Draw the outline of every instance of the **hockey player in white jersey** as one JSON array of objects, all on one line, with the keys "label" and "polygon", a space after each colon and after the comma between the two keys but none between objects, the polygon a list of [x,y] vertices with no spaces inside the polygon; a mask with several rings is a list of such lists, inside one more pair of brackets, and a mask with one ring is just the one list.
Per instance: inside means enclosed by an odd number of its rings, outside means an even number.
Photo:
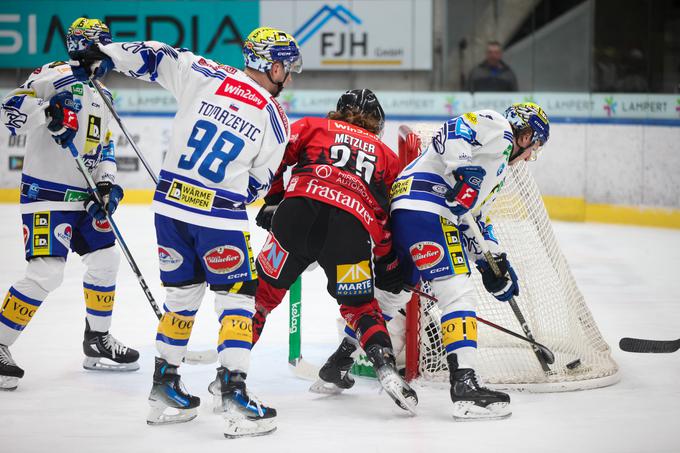
[{"label": "hockey player in white jersey", "polygon": [[[450,372],[451,396],[454,406],[454,417],[459,420],[504,418],[510,415],[508,394],[480,387],[474,370],[477,341],[476,302],[470,274],[473,261],[482,275],[485,288],[501,301],[506,301],[518,294],[519,286],[514,270],[493,233],[493,227],[488,215],[497,194],[502,188],[508,165],[527,160],[535,160],[549,137],[549,121],[543,109],[532,102],[511,105],[502,115],[490,110],[472,112],[447,121],[435,135],[426,150],[403,170],[392,186],[391,197],[391,217],[394,243],[405,269],[405,282],[413,286],[420,280],[426,282],[437,298],[442,312],[442,336]],[[402,309],[410,299],[410,293],[403,291],[398,294],[377,291],[376,297],[385,316],[396,355],[404,345],[405,321]],[[353,382],[346,372],[352,365],[355,353],[350,341],[344,339],[336,352],[329,358],[323,368],[328,376],[344,376],[342,381],[330,380],[324,383],[325,393],[336,393],[352,386]],[[492,272],[467,225],[459,220],[468,211],[472,212],[504,276],[499,278]]]},{"label": "hockey player in white jersey", "polygon": [[[395,247],[403,261],[410,265],[405,278],[408,284],[415,285],[419,279],[429,282],[441,310],[442,337],[450,373],[451,397],[454,404],[454,417],[458,419],[504,418],[510,415],[508,394],[480,387],[474,370],[477,344],[476,300],[470,273],[473,262],[482,275],[484,286],[498,301],[506,301],[520,292],[517,277],[508,258],[493,233],[493,227],[488,214],[498,193],[502,189],[508,166],[524,160],[535,160],[549,137],[549,120],[543,109],[534,103],[512,104],[503,115],[491,110],[481,110],[465,114],[447,121],[435,135],[426,150],[404,169],[393,185],[391,196],[391,212]],[[502,274],[497,278],[486,261],[468,226],[460,220],[469,210],[478,224]]]},{"label": "hockey player in white jersey", "polygon": [[[218,396],[227,423],[224,434],[229,437],[266,434],[274,430],[275,409],[264,405],[246,391],[245,383],[252,343],[252,321],[257,276],[249,240],[249,224],[245,206],[267,193],[274,172],[280,164],[289,135],[288,117],[275,99],[293,73],[301,71],[301,56],[295,39],[284,31],[263,27],[253,31],[246,39],[243,48],[246,69],[242,71],[156,41],[113,43],[70,55],[79,64],[74,71],[86,77],[94,69],[110,66],[129,76],[159,83],[177,98],[178,108],[173,124],[170,150],[165,157],[153,202],[162,283],[166,288],[165,312],[159,324],[156,339],[159,354],[149,399],[152,407],[147,420],[150,424],[182,422],[195,418],[200,399],[185,392],[180,383],[178,368],[185,354],[195,317],[208,284],[215,295],[215,308],[221,324],[217,348],[221,365],[209,390]],[[166,413],[167,407],[179,410],[177,414]]]},{"label": "hockey player in white jersey", "polygon": [[[121,187],[115,184],[116,168],[113,145],[108,128],[110,115],[97,91],[92,87],[75,79],[68,64],[64,62],[53,62],[36,69],[24,84],[12,91],[3,99],[0,119],[12,134],[27,134],[27,144],[20,189],[20,198],[26,259],[28,263],[25,277],[11,286],[0,309],[0,389],[13,390],[24,373],[12,359],[8,347],[14,343],[50,292],[60,286],[69,249],[81,255],[87,269],[83,279],[86,313],[85,339],[83,345],[86,358],[83,365],[86,369],[127,371],[138,369],[138,352],[122,344],[109,334],[119,260],[114,236],[106,220],[103,209],[88,192],[84,177],[77,169],[67,145],[72,142],[80,152],[96,183],[99,192],[107,200],[109,212],[113,212],[123,195]],[[111,39],[108,29],[99,19],[84,19],[74,23],[68,30],[67,42],[70,47],[86,34],[103,42]]]}]

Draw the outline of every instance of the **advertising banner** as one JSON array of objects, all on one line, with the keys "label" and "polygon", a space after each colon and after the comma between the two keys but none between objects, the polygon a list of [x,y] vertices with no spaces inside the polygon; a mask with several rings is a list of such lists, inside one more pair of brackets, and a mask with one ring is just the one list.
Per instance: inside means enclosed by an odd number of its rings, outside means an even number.
[{"label": "advertising banner", "polygon": [[100,18],[111,27],[113,41],[158,40],[175,47],[185,47],[197,53],[223,63],[240,67],[242,63],[241,47],[243,39],[259,24],[259,2],[246,0],[236,1],[223,0],[185,2],[181,1],[164,2],[158,1],[121,1],[97,2],[61,0],[57,1],[26,0],[20,1],[11,1],[3,0],[0,18],[0,68],[37,67],[52,61],[68,59],[64,41],[69,25],[78,17],[83,16]]}]

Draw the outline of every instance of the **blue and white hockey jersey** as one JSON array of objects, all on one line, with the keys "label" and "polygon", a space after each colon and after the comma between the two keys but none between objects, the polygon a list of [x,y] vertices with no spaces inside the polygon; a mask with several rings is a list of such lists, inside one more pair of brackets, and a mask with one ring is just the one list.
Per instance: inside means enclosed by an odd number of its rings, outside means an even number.
[{"label": "blue and white hockey jersey", "polygon": [[79,129],[73,141],[90,171],[95,182],[108,181],[115,182],[116,172],[115,158],[108,128],[111,115],[98,92],[86,83],[76,81],[68,64],[63,62],[53,62],[36,69],[24,84],[8,93],[2,101],[0,112],[0,121],[9,129],[11,134],[26,134],[27,138],[20,192],[21,212],[26,214],[41,211],[75,211],[84,210],[83,202],[88,196],[85,180],[79,171],[69,150],[63,148],[55,142],[46,126],[47,120],[45,111],[49,104],[49,99],[59,92],[66,91],[72,92],[77,111]]},{"label": "blue and white hockey jersey", "polygon": [[[453,175],[454,170],[462,166],[481,166],[486,172],[482,182],[476,203],[471,209],[471,213],[483,229],[484,235],[492,252],[499,250],[488,214],[498,192],[502,188],[507,171],[509,158],[513,148],[513,134],[509,122],[500,114],[491,110],[480,110],[462,115],[446,122],[436,133],[426,150],[403,170],[393,185],[391,193],[391,211],[402,209],[431,212],[441,216],[458,225],[460,220],[452,213],[445,201],[445,193],[456,184]],[[468,250],[473,240],[471,235],[464,234],[468,240]],[[475,255],[479,255],[479,250],[470,250]]]},{"label": "blue and white hockey jersey", "polygon": [[151,208],[157,213],[192,224],[221,229],[249,231],[245,206],[267,192],[274,172],[280,163],[289,137],[289,126],[286,114],[270,93],[240,70],[201,57],[183,49],[174,49],[160,42],[148,41],[109,44],[100,48],[113,60],[116,70],[133,77],[156,82],[171,92],[178,101],[178,111],[174,117],[170,149],[164,161]]}]

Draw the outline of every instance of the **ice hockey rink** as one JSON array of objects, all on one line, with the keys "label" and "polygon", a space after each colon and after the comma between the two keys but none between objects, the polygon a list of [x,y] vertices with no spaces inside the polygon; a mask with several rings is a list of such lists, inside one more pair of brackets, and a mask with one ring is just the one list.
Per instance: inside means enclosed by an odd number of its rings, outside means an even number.
[{"label": "ice hockey rink", "polygon": [[[122,342],[141,350],[140,371],[129,373],[92,373],[81,368],[84,308],[81,279],[84,268],[75,254],[69,258],[64,284],[49,297],[11,351],[15,359],[27,372],[16,391],[0,393],[0,452],[5,453],[32,452],[222,452],[226,451],[363,452],[426,452],[433,451],[486,452],[680,452],[680,362],[678,354],[631,354],[618,350],[618,340],[625,335],[657,339],[677,339],[680,316],[678,268],[680,262],[680,231],[604,224],[554,222],[555,234],[594,316],[620,367],[621,382],[611,387],[586,391],[550,394],[511,393],[513,416],[505,421],[453,422],[448,390],[418,387],[420,402],[416,418],[398,409],[373,380],[359,380],[353,389],[335,397],[308,393],[309,382],[295,378],[288,368],[287,307],[282,306],[270,316],[263,337],[253,351],[248,383],[250,391],[279,411],[277,432],[267,437],[225,440],[220,417],[212,413],[207,385],[215,376],[215,365],[184,366],[179,369],[190,392],[202,398],[198,419],[185,424],[149,427],[145,422],[155,349],[154,340],[157,321],[124,258],[121,262],[112,332]],[[302,328],[303,356],[319,366],[337,345],[337,306],[325,292],[325,275],[318,269],[303,275]],[[152,211],[146,206],[124,205],[115,213],[116,220],[157,300],[162,303],[163,291],[159,284]],[[1,287],[6,288],[23,275],[24,266],[19,205],[0,205]],[[218,325],[209,294],[200,309],[189,349],[211,349],[216,341]],[[252,243],[256,253],[264,240],[264,231],[254,228]]]}]

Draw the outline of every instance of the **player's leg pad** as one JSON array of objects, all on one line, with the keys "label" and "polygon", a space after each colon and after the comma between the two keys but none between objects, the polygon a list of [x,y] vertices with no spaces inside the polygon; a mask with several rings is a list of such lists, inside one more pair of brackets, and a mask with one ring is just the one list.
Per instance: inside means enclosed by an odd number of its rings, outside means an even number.
[{"label": "player's leg pad", "polygon": [[120,372],[135,371],[139,369],[138,358],[139,360],[139,352],[131,348],[126,346],[119,341],[108,332],[99,332],[91,330],[87,318],[83,344],[83,349],[85,356],[83,364],[84,369],[98,371],[113,371]]},{"label": "player's leg pad", "polygon": [[314,393],[325,394],[339,394],[344,390],[353,387],[355,381],[349,372],[354,362],[352,355],[358,347],[345,337],[338,348],[328,359],[319,372],[319,379],[313,383],[309,390]]},{"label": "player's leg pad", "polygon": [[153,385],[149,397],[150,409],[147,416],[147,425],[161,425],[187,422],[197,417],[197,408],[200,404],[200,398],[189,394],[182,384],[180,375],[176,372],[178,367],[170,365],[166,360],[156,357],[155,362],[155,370],[153,378]]},{"label": "player's leg pad", "polygon": [[416,393],[404,380],[399,374],[395,366],[395,359],[391,349],[382,347],[374,344],[370,346],[366,349],[366,353],[373,364],[379,381],[382,387],[400,408],[407,411],[412,415],[416,415],[415,409],[418,403],[418,398]]},{"label": "player's leg pad", "polygon": [[224,367],[218,367],[216,379],[209,385],[209,390],[215,397],[215,411],[221,413],[225,421],[224,430],[224,436],[229,439],[245,437],[253,437],[266,435],[276,431],[275,419],[277,415],[276,409],[266,406],[256,397],[246,389],[246,373],[235,371],[231,371]]},{"label": "player's leg pad", "polygon": [[17,388],[19,379],[23,377],[24,373],[24,370],[17,366],[12,357],[7,346],[3,345],[0,345],[0,390],[7,391],[12,391]]}]

